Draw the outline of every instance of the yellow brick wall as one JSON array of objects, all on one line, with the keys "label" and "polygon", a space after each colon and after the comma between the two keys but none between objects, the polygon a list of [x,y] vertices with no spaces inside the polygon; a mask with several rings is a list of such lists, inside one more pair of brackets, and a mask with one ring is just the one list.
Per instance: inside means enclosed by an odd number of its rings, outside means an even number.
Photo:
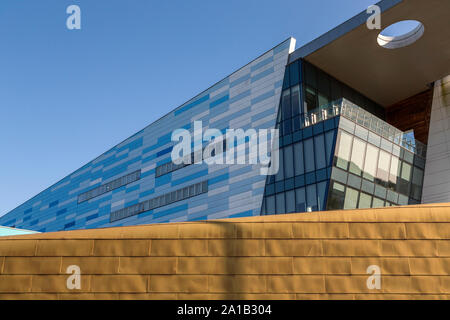
[{"label": "yellow brick wall", "polygon": [[[164,224],[26,235],[0,238],[0,299],[446,299],[450,298],[450,204],[268,216],[203,222]],[[66,285],[67,277],[66,270],[72,264],[81,268],[81,289],[69,290]],[[366,283],[369,276],[366,271],[371,264],[381,267],[381,289],[368,289]]]}]

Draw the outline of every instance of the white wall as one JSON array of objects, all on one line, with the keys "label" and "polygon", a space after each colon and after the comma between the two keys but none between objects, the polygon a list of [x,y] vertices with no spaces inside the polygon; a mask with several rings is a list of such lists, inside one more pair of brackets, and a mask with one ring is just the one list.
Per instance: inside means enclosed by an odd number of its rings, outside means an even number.
[{"label": "white wall", "polygon": [[435,83],[432,107],[426,164],[422,200],[423,203],[435,203],[450,202],[450,75]]}]

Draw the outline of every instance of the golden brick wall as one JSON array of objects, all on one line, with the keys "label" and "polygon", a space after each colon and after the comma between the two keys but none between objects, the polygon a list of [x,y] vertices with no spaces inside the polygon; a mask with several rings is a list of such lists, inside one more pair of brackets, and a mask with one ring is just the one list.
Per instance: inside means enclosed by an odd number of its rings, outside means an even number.
[{"label": "golden brick wall", "polygon": [[[0,238],[0,299],[446,299],[450,298],[450,204],[280,215],[203,222],[179,223],[48,233]],[[81,268],[81,289],[67,290],[66,281],[69,276],[66,271],[71,264]],[[369,276],[366,271],[371,264],[381,267],[381,289],[368,289],[366,283]]]}]

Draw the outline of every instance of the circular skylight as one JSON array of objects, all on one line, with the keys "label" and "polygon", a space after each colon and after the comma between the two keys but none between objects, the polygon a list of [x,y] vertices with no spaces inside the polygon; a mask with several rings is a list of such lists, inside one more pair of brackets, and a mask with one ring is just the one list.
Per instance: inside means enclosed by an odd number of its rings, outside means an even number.
[{"label": "circular skylight", "polygon": [[418,40],[423,36],[425,28],[421,22],[414,20],[405,20],[393,24],[382,30],[378,36],[377,40],[379,45],[385,48],[394,49],[408,46],[412,44]]}]

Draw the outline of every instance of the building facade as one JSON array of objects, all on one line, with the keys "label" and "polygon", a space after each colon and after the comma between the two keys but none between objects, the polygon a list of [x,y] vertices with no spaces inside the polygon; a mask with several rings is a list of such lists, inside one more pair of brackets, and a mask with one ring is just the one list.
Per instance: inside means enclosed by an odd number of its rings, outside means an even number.
[{"label": "building facade", "polygon": [[[405,205],[449,200],[450,180],[447,111],[449,91],[450,62],[436,57],[432,65],[419,66],[431,70],[428,74],[410,67],[411,76],[401,80],[405,69],[370,65],[364,59],[375,59],[375,63],[387,63],[392,59],[399,63],[413,59],[416,51],[427,50],[434,55],[431,45],[441,48],[439,40],[448,38],[445,33],[429,40],[426,35],[405,49],[393,50],[376,45],[377,31],[366,28],[368,13],[364,12],[305,46],[295,49],[295,39],[289,38],[240,69],[10,212],[0,218],[1,225],[43,232],[168,222],[190,221],[298,212]],[[195,152],[203,153],[209,143],[195,134],[195,123],[200,121],[203,129],[216,129],[224,135],[228,129],[256,130],[278,130],[278,147],[272,146],[271,154],[279,154],[278,171],[272,175],[261,174],[264,164],[250,161],[253,156],[249,136],[226,142],[224,152],[241,145],[249,161],[240,164],[174,163],[171,153],[178,141],[171,141],[175,129],[184,129],[193,134],[193,152],[186,155],[196,163]],[[434,14],[423,13],[421,0],[384,0],[378,4],[386,18],[386,26],[412,12],[418,12],[427,32],[448,23],[445,14],[436,18],[436,12],[446,12],[448,1],[434,0]],[[371,45],[351,38],[361,39],[360,33],[367,34]],[[210,157],[218,155],[215,148]]]}]

